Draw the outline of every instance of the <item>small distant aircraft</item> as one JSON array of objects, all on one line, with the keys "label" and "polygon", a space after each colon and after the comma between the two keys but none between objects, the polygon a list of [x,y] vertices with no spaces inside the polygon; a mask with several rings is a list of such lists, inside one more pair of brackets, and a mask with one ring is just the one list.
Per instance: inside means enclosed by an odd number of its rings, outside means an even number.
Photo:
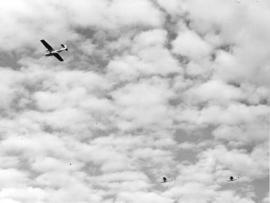
[{"label": "small distant aircraft", "polygon": [[228,182],[232,182],[238,180],[239,179],[239,175],[237,178],[232,176],[230,176]]},{"label": "small distant aircraft", "polygon": [[160,183],[164,183],[171,182],[171,180],[169,180],[165,177],[162,177],[162,182]]},{"label": "small distant aircraft", "polygon": [[46,52],[45,56],[54,56],[60,61],[64,61],[62,57],[58,54],[63,51],[68,51],[67,45],[63,44],[61,44],[61,47],[63,47],[57,50],[53,49],[43,38],[42,40],[40,40],[43,45],[47,48],[47,54]]},{"label": "small distant aircraft", "polygon": [[162,178],[162,183],[166,183],[167,182],[167,178],[165,177]]}]

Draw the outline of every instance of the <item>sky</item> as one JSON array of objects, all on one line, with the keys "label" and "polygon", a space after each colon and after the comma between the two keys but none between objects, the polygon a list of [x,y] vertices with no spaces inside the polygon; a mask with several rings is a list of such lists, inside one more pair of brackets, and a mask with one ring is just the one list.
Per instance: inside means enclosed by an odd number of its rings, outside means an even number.
[{"label": "sky", "polygon": [[[263,0],[77,0],[11,0],[0,2],[0,169],[0,202],[7,203],[193,203],[269,203],[269,150],[270,114],[270,1]],[[56,49],[63,43],[68,45],[69,51],[61,53],[64,63],[52,57],[45,57],[45,47],[39,42],[44,38]],[[236,182],[227,182],[230,176],[240,177]],[[163,175],[167,177],[168,183],[161,183]]]}]

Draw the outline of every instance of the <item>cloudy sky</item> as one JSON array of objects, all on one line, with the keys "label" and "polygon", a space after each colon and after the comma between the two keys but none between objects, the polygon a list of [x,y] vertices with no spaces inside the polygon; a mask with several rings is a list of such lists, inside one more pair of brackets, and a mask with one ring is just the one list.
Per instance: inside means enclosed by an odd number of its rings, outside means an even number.
[{"label": "cloudy sky", "polygon": [[[270,1],[266,0],[43,0],[10,0],[0,2],[0,201],[4,203],[187,203],[269,203],[269,143],[270,119]],[[53,47],[58,48],[62,42],[68,45],[70,51],[61,54],[65,61],[61,63],[52,57],[44,57],[45,50],[39,39],[46,39]],[[241,177],[237,182],[228,183],[227,178],[232,175]],[[160,183],[164,175],[171,181],[165,184]]]}]

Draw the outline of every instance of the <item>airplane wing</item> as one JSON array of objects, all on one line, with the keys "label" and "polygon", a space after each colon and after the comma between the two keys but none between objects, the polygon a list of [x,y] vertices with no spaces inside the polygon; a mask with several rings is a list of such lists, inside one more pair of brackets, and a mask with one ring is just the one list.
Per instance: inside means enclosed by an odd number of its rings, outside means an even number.
[{"label": "airplane wing", "polygon": [[62,57],[57,53],[52,54],[60,61],[64,61]]},{"label": "airplane wing", "polygon": [[43,39],[41,40],[40,40],[43,45],[50,51],[55,50]]}]

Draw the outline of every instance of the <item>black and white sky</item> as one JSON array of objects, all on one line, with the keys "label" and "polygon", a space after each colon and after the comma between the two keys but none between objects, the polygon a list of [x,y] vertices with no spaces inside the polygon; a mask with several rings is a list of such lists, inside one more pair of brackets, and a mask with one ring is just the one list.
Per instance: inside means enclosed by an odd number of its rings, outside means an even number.
[{"label": "black and white sky", "polygon": [[[270,122],[270,0],[39,0],[2,0],[0,6],[0,203],[232,203],[269,203],[269,144]],[[61,54],[65,61],[60,63],[56,58],[44,56],[45,49],[39,41],[44,38],[56,49],[63,43],[68,45],[69,51]],[[229,176],[240,176],[239,180],[231,183],[227,182]],[[165,184],[160,183],[164,175],[171,181]]]}]

